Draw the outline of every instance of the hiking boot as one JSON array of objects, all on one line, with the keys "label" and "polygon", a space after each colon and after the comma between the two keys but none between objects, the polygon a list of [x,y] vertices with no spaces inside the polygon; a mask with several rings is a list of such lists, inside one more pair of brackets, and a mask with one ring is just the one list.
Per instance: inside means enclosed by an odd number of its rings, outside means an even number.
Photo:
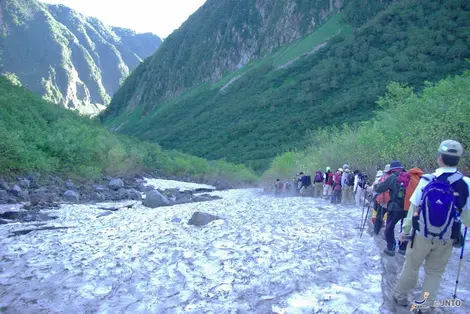
[{"label": "hiking boot", "polygon": [[401,250],[401,248],[398,252],[400,253],[398,254],[405,255],[406,255],[406,250]]},{"label": "hiking boot", "polygon": [[409,305],[409,301],[407,296],[406,295],[402,295],[400,296],[393,296],[393,298],[394,302],[398,304],[400,306],[407,307]]},{"label": "hiking boot", "polygon": [[384,253],[390,256],[395,256],[395,251],[390,250],[387,248],[385,248],[384,251]]}]

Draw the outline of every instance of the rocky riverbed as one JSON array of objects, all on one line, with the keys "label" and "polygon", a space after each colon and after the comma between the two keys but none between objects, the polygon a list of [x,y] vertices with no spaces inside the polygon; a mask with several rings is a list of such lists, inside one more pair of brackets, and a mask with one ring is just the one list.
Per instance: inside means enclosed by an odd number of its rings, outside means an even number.
[{"label": "rocky riverbed", "polygon": [[[409,309],[398,309],[388,302],[388,290],[383,278],[391,282],[396,276],[379,247],[380,241],[366,232],[363,237],[359,237],[361,210],[353,206],[335,206],[323,201],[311,198],[279,198],[263,195],[262,190],[246,189],[212,192],[208,194],[222,198],[209,202],[196,202],[153,208],[143,206],[141,202],[131,201],[95,204],[62,204],[59,209],[43,210],[47,214],[54,214],[57,218],[49,221],[0,225],[0,311],[9,313],[406,313]],[[458,255],[456,251],[443,283],[444,289],[439,297],[445,298],[455,282]],[[466,262],[459,289],[459,296],[465,300],[469,299],[468,263]],[[470,313],[470,307],[464,303],[464,307],[446,313]],[[403,261],[398,256],[391,263],[398,267]],[[17,232],[25,229],[39,229],[25,233]],[[114,207],[120,210],[110,211],[101,209]]]}]

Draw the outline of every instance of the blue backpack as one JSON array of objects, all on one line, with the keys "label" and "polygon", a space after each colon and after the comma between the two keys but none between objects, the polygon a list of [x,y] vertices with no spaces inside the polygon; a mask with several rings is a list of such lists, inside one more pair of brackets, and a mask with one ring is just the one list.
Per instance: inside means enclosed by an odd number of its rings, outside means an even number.
[{"label": "blue backpack", "polygon": [[426,175],[422,177],[424,180],[431,181],[422,189],[422,195],[419,207],[419,229],[425,237],[431,236],[434,237],[438,237],[442,240],[448,240],[452,238],[452,224],[460,219],[457,210],[457,200],[458,194],[452,184],[464,177],[460,172],[456,172],[444,181],[439,180],[435,175]]}]

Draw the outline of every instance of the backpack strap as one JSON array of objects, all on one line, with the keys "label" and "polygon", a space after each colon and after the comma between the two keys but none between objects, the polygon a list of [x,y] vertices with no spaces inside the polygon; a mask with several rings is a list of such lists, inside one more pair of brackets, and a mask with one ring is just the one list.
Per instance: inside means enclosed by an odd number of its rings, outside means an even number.
[{"label": "backpack strap", "polygon": [[447,180],[451,185],[463,178],[463,174],[461,174],[461,173],[457,171],[458,172],[456,172],[447,178]]}]

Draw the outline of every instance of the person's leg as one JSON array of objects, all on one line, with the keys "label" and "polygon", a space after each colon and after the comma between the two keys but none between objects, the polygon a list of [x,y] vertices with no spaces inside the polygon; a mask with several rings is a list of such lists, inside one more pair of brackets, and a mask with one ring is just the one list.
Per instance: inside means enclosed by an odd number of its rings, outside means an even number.
[{"label": "person's leg", "polygon": [[[405,255],[405,254],[407,247],[408,241],[402,241],[404,242],[400,242],[399,247],[399,253],[403,255]],[[407,216],[407,212],[406,211],[404,212],[400,212],[401,217],[400,222],[401,225],[402,226],[403,222],[403,219]],[[402,227],[400,227],[400,233],[402,229]]]},{"label": "person's leg", "polygon": [[376,221],[375,219],[374,226],[374,233],[378,235],[379,234],[382,227],[383,221],[383,210],[382,206],[378,205],[377,208]]},{"label": "person's leg", "polygon": [[400,219],[400,215],[397,211],[393,211],[388,213],[388,217],[385,231],[385,235],[387,244],[387,248],[388,252],[386,250],[385,252],[390,255],[394,255],[395,253],[395,228],[396,224]]},{"label": "person's leg", "polygon": [[409,246],[406,253],[406,259],[396,286],[394,298],[396,302],[403,306],[408,306],[408,295],[416,285],[418,279],[419,269],[426,257],[431,252],[432,244],[430,240],[416,234],[414,241],[413,249]]},{"label": "person's leg", "polygon": [[445,242],[436,239],[432,245],[432,249],[426,259],[424,268],[425,270],[425,277],[422,290],[422,296],[425,292],[429,292],[428,301],[425,303],[432,305],[436,299],[442,277],[448,263],[450,257],[452,253],[453,245],[453,241],[451,240]]}]

